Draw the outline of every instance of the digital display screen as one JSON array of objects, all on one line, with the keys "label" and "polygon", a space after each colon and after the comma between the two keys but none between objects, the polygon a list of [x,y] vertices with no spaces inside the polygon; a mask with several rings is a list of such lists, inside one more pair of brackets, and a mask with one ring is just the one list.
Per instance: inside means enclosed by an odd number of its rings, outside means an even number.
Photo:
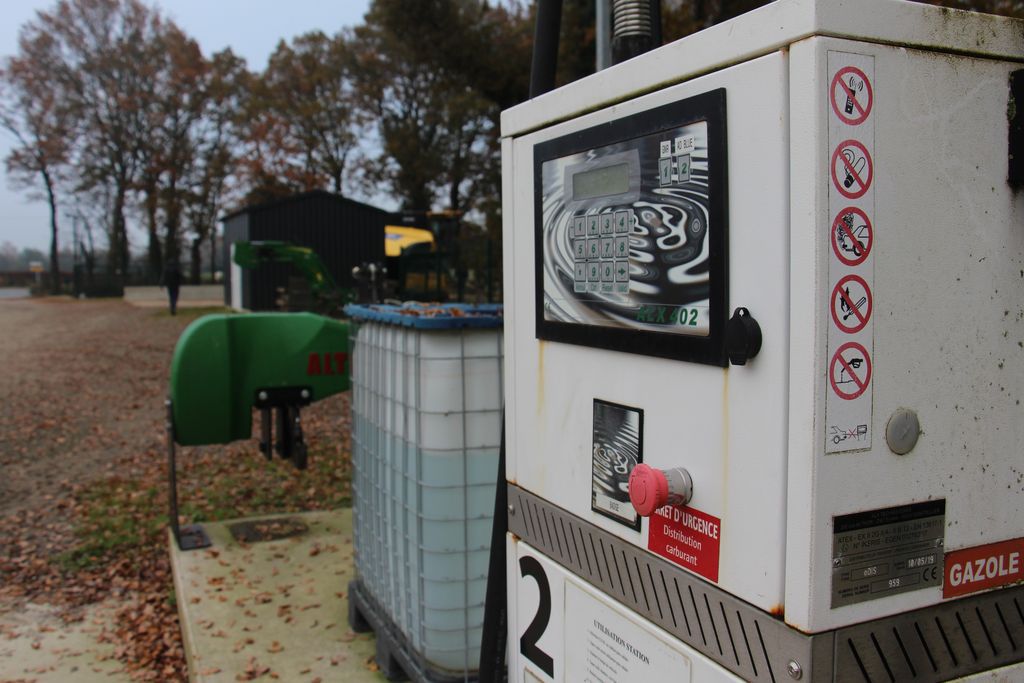
[{"label": "digital display screen", "polygon": [[587,171],[575,173],[572,178],[572,197],[574,201],[627,193],[630,189],[629,174],[629,164],[622,163],[602,167]]}]

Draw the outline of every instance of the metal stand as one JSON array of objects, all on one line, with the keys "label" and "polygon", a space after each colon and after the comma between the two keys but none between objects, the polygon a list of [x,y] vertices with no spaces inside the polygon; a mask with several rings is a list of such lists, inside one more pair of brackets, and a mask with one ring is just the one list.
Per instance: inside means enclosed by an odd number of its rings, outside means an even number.
[{"label": "metal stand", "polygon": [[[258,390],[253,405],[260,410],[261,422],[260,450],[269,461],[274,451],[283,459],[290,460],[297,469],[302,470],[306,469],[308,462],[308,451],[304,440],[301,422],[301,407],[311,403],[312,391],[309,387],[289,387],[285,388],[270,388]],[[275,431],[277,439],[273,440]]]},{"label": "metal stand", "polygon": [[205,548],[213,545],[201,525],[196,524],[180,527],[178,519],[178,504],[176,470],[176,444],[174,430],[173,408],[171,400],[167,399],[165,404],[167,408],[167,418],[166,422],[168,449],[169,512],[170,524],[175,540],[180,550],[185,551]]}]

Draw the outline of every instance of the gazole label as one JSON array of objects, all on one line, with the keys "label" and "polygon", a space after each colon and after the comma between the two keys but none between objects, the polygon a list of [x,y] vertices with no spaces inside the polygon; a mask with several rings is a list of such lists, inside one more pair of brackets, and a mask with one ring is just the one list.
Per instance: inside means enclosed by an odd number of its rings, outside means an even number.
[{"label": "gazole label", "polygon": [[828,188],[828,213],[820,227],[820,239],[825,240],[828,263],[828,310],[825,314],[827,333],[824,444],[825,454],[870,449],[872,441],[872,362],[875,355],[873,332],[875,231],[879,222],[875,214],[875,189],[877,173],[874,142],[874,112],[877,107],[873,56],[831,51],[828,55],[828,78],[822,104],[828,110],[828,155],[822,177]]},{"label": "gazole label", "polygon": [[945,556],[945,566],[943,586],[943,598],[953,598],[984,590],[1013,584],[1024,580],[1024,537],[1006,541],[952,551]]}]

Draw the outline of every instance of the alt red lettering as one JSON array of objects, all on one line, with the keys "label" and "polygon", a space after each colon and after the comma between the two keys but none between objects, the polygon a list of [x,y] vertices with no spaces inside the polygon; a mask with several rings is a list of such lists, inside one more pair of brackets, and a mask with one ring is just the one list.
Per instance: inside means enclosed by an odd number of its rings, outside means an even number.
[{"label": "alt red lettering", "polygon": [[307,369],[307,375],[318,375],[322,374],[321,362],[319,354],[314,352],[309,354]]},{"label": "alt red lettering", "polygon": [[342,375],[346,372],[347,353],[339,352],[324,352],[321,360],[321,353],[313,352],[309,354],[307,366],[307,375]]}]

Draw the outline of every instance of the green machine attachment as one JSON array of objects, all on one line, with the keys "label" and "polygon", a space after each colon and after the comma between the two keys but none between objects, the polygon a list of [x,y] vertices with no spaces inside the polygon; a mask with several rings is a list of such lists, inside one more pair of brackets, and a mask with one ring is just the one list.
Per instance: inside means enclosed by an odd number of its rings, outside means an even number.
[{"label": "green machine attachment", "polygon": [[315,309],[320,312],[337,314],[341,307],[355,300],[353,290],[340,288],[316,252],[309,248],[282,241],[239,241],[234,243],[234,262],[242,268],[252,269],[266,263],[281,263],[290,264],[302,274],[317,305]]},{"label": "green machine attachment", "polygon": [[198,524],[178,529],[175,446],[222,444],[252,437],[252,410],[261,411],[260,449],[269,460],[274,452],[303,470],[307,465],[307,450],[303,439],[300,415],[301,407],[349,389],[348,323],[309,313],[257,313],[237,315],[209,315],[195,321],[181,334],[172,358],[168,412],[169,475],[172,529],[182,550],[209,546],[208,537]]}]

